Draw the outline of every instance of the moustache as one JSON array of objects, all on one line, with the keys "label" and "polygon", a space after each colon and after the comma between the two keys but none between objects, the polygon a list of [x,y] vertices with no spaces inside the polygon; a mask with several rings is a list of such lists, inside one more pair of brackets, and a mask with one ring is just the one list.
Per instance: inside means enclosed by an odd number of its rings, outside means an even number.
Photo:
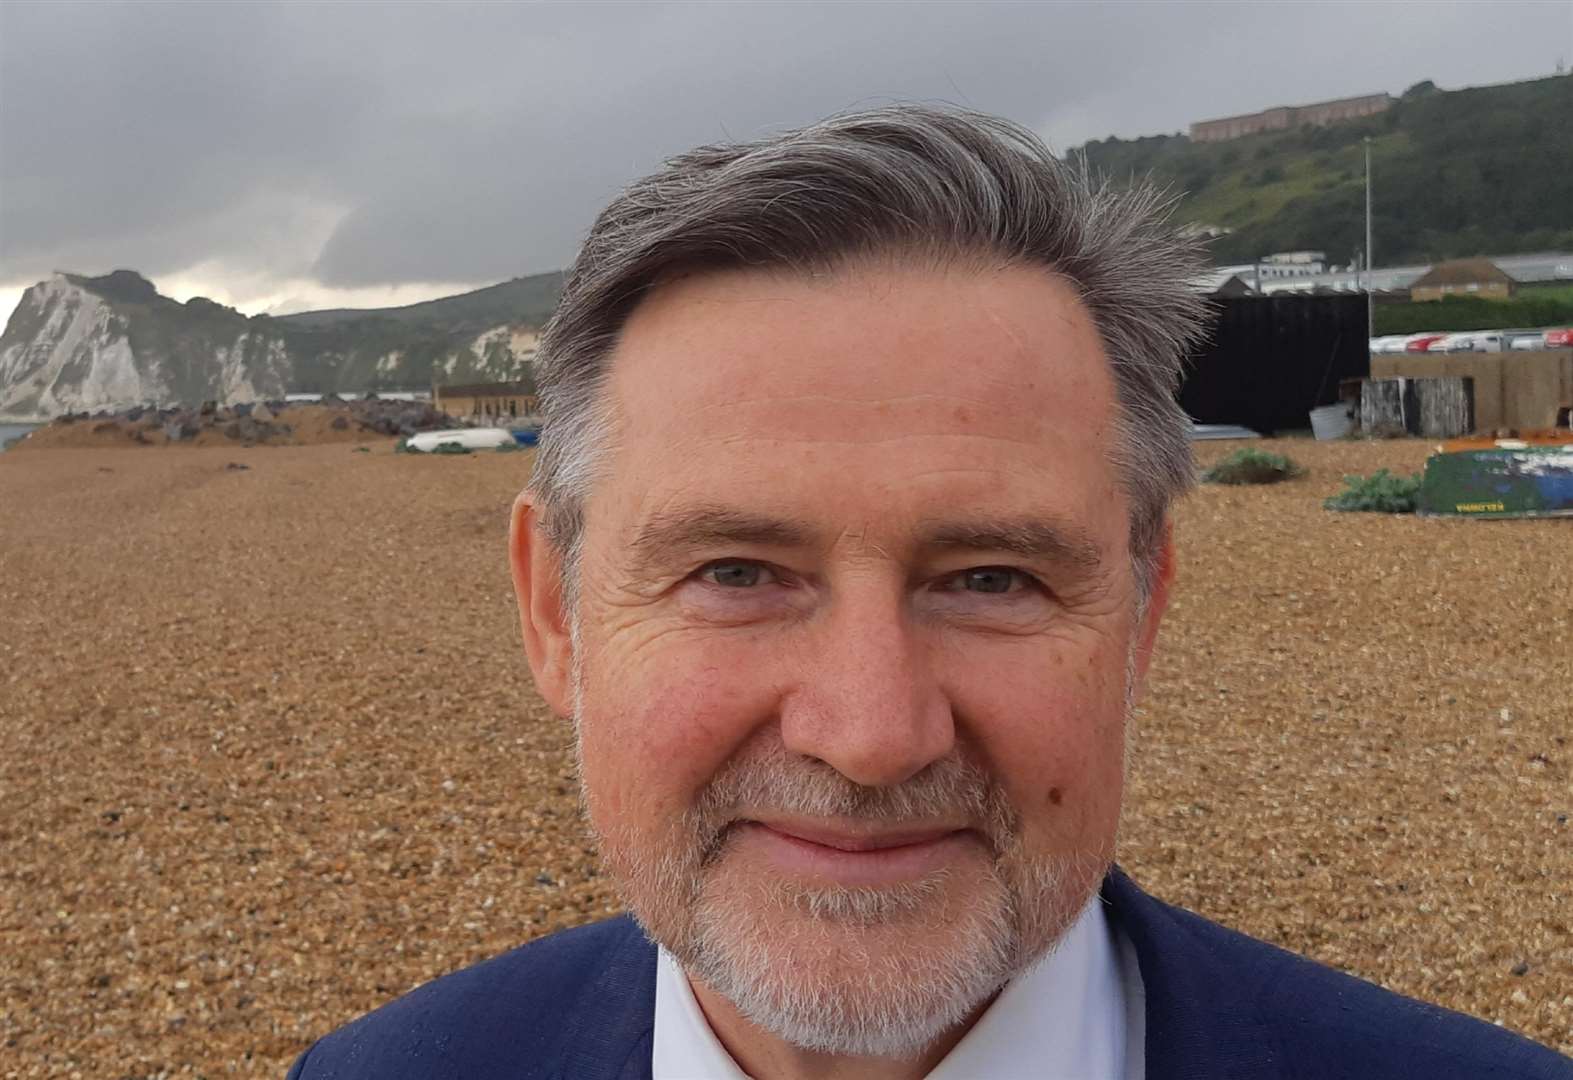
[{"label": "moustache", "polygon": [[820,819],[886,825],[920,826],[927,822],[959,823],[978,832],[997,858],[1019,837],[1020,819],[1004,792],[981,765],[955,754],[935,762],[899,785],[872,787],[853,782],[825,762],[789,751],[777,741],[746,749],[723,767],[702,790],[688,814],[687,825],[700,842],[703,863],[718,857],[732,828],[750,819],[777,817]]}]

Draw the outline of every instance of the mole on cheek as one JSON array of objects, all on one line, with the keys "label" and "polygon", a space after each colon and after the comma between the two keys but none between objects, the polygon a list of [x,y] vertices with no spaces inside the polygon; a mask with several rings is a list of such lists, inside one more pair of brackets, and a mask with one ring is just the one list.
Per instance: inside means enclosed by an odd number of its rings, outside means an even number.
[{"label": "mole on cheek", "polygon": [[1051,787],[1048,792],[1048,798],[1050,803],[1056,806],[1061,805],[1062,801],[1062,794],[1059,788],[1055,787]]}]

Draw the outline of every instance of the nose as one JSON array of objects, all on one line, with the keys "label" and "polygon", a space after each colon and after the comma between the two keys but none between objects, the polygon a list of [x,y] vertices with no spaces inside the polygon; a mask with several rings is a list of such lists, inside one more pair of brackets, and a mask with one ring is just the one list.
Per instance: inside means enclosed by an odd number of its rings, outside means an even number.
[{"label": "nose", "polygon": [[787,749],[822,760],[853,781],[864,786],[897,786],[954,749],[955,733],[951,706],[928,661],[927,651],[898,596],[840,597],[810,631],[812,638],[794,688],[781,703],[782,740]]}]

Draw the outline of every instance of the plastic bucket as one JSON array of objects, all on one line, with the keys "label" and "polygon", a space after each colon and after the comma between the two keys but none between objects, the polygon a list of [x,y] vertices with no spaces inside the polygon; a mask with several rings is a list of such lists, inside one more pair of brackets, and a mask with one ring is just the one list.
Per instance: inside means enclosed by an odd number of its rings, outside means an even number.
[{"label": "plastic bucket", "polygon": [[1310,410],[1309,416],[1315,440],[1325,441],[1343,438],[1349,434],[1353,427],[1352,407],[1347,403],[1337,403]]}]

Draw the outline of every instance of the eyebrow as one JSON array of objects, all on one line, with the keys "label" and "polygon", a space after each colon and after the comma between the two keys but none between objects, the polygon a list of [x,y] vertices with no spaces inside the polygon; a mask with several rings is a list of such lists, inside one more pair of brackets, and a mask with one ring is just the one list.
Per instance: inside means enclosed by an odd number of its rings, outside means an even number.
[{"label": "eyebrow", "polygon": [[646,567],[670,561],[691,550],[735,544],[778,547],[801,547],[809,545],[815,537],[815,530],[806,523],[712,504],[702,504],[656,515],[639,528],[630,546],[635,566]]},{"label": "eyebrow", "polygon": [[[797,548],[813,545],[821,533],[807,522],[746,511],[718,504],[701,504],[659,514],[639,527],[630,547],[636,566],[647,567],[678,559],[692,550],[733,545]],[[1025,558],[1057,562],[1091,574],[1102,567],[1101,549],[1086,531],[1073,523],[1037,516],[1011,518],[976,517],[925,522],[917,537],[918,550],[941,548],[1007,553]]]},{"label": "eyebrow", "polygon": [[1026,558],[1052,561],[1091,573],[1102,567],[1101,548],[1085,530],[1071,523],[1042,517],[1023,517],[1011,519],[966,519],[929,523],[921,533],[920,546],[964,549],[983,552],[998,551]]}]

